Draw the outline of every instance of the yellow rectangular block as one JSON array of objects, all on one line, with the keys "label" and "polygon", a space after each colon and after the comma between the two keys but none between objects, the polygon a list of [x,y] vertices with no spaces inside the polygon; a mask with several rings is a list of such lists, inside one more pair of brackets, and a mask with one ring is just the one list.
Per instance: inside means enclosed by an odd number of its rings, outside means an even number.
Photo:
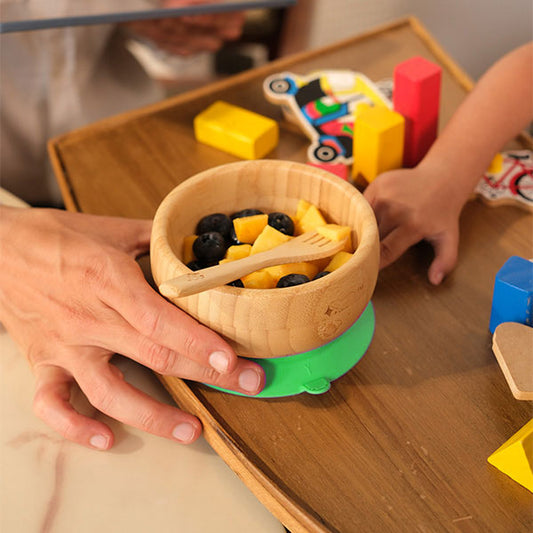
[{"label": "yellow rectangular block", "polygon": [[405,120],[402,115],[383,106],[369,108],[358,115],[354,123],[353,150],[354,157],[353,174],[355,179],[360,173],[368,183],[372,182],[380,173],[402,167],[404,142]]},{"label": "yellow rectangular block", "polygon": [[262,158],[277,146],[279,139],[279,128],[276,121],[240,107],[221,101],[216,101],[194,118],[194,129],[196,140],[241,158],[250,160]]}]

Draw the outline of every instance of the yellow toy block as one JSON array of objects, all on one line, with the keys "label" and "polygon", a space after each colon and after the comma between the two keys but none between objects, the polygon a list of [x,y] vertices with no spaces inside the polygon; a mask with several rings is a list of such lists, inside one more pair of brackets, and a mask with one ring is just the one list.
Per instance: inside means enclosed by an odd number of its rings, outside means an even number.
[{"label": "yellow toy block", "polygon": [[385,107],[381,106],[367,109],[357,116],[354,125],[353,149],[354,153],[353,174],[355,179],[360,173],[368,183],[372,182],[380,173],[397,168],[401,168],[403,163],[403,156],[405,124],[405,120],[402,115]]},{"label": "yellow toy block", "polygon": [[532,419],[524,426],[499,448],[487,458],[488,462],[494,466],[533,493],[533,473],[532,469],[533,461],[533,419]]},{"label": "yellow toy block", "polygon": [[493,174],[497,174],[501,172],[503,167],[504,159],[503,155],[501,153],[497,153],[492,160],[486,172],[489,173]]},{"label": "yellow toy block", "polygon": [[211,146],[241,158],[250,160],[262,158],[277,146],[279,139],[279,129],[276,121],[240,107],[221,101],[217,101],[194,118],[194,131],[197,141]]}]

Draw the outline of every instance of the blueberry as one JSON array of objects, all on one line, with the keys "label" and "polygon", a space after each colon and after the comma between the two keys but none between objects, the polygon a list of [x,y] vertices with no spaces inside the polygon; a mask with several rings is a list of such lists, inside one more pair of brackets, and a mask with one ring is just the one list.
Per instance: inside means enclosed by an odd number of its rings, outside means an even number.
[{"label": "blueberry", "polygon": [[249,209],[244,209],[234,213],[230,216],[231,221],[232,220],[236,218],[242,218],[251,216],[256,215],[263,214],[263,211],[262,211],[258,209],[251,208],[247,208]]},{"label": "blueberry", "polygon": [[305,275],[301,274],[289,274],[280,278],[276,286],[276,287],[281,288],[293,286],[309,282],[309,278]]},{"label": "blueberry", "polygon": [[268,225],[285,234],[291,236],[294,234],[294,224],[292,220],[289,216],[284,213],[280,212],[273,212],[268,215]]},{"label": "blueberry", "polygon": [[201,270],[206,267],[206,265],[200,261],[197,261],[196,259],[193,261],[189,261],[191,262],[187,263],[187,267],[194,271],[199,270]]},{"label": "blueberry", "polygon": [[315,280],[316,280],[321,278],[331,273],[329,272],[331,271],[321,271],[312,279]]},{"label": "blueberry", "polygon": [[227,247],[224,237],[218,232],[211,231],[198,235],[193,244],[193,252],[195,256],[200,262],[209,263],[217,262],[224,257]]},{"label": "blueberry", "polygon": [[198,223],[195,232],[198,235],[210,232],[218,232],[226,239],[230,237],[230,232],[233,226],[232,222],[227,215],[220,213],[215,213],[203,217]]},{"label": "blueberry", "polygon": [[241,279],[237,279],[233,281],[227,284],[227,285],[242,288],[244,288],[244,285]]},{"label": "blueberry", "polygon": [[194,271],[200,270],[200,269],[204,268],[201,263],[197,260],[193,260],[186,264],[186,266],[190,269]]},{"label": "blueberry", "polygon": [[217,261],[213,262],[208,262],[196,260],[194,260],[190,262],[185,265],[191,270],[195,271],[210,267],[215,265],[218,263]]}]

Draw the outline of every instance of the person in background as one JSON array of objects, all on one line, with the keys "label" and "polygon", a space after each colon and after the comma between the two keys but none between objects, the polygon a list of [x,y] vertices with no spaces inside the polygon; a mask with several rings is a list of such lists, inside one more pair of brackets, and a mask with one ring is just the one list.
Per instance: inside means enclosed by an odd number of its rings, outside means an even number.
[{"label": "person in background", "polygon": [[457,261],[459,237],[459,219],[462,209],[496,153],[533,120],[533,41],[514,50],[495,63],[482,77],[454,114],[421,162],[414,168],[389,171],[380,175],[366,188],[364,195],[374,209],[379,228],[381,243],[381,269],[392,264],[411,246],[424,239],[433,245],[435,256],[428,270],[429,281],[435,285],[440,284],[444,277],[453,270]]},{"label": "person in background", "polygon": [[[36,378],[34,408],[38,416],[67,439],[103,451],[113,446],[113,433],[107,425],[75,411],[69,400],[76,383],[96,409],[122,422],[181,443],[192,443],[203,431],[197,417],[158,402],[127,383],[118,368],[109,361],[118,352],[160,373],[213,384],[248,394],[257,394],[264,385],[264,372],[258,364],[239,358],[223,339],[162,298],[148,284],[134,258],[148,251],[152,221],[95,216],[68,212],[54,208],[20,208],[0,204],[0,320],[27,358]],[[239,37],[243,21],[241,12],[133,23],[119,26],[90,26],[1,35],[1,186],[33,205],[59,205],[60,197],[51,174],[47,172],[46,141],[51,137],[106,116],[156,101],[164,96],[124,47],[126,35],[139,34],[173,53],[185,54],[217,49],[225,40]]]}]

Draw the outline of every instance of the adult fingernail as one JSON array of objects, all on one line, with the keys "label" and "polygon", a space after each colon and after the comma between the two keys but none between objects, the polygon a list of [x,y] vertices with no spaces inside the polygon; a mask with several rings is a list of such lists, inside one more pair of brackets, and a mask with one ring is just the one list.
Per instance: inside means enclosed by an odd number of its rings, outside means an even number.
[{"label": "adult fingernail", "polygon": [[210,366],[219,372],[223,373],[227,372],[229,365],[230,361],[228,356],[225,352],[217,351],[210,354],[209,358],[209,362]]},{"label": "adult fingernail", "polygon": [[172,434],[173,437],[178,440],[185,443],[189,442],[193,439],[195,432],[195,428],[191,424],[187,423],[181,423],[176,426],[173,431]]},{"label": "adult fingernail", "polygon": [[109,441],[109,440],[106,436],[102,435],[93,435],[90,439],[89,443],[93,447],[97,449],[103,450],[107,449]]},{"label": "adult fingernail", "polygon": [[260,385],[261,377],[257,371],[250,369],[246,369],[240,373],[239,378],[239,384],[241,388],[249,392],[256,392]]}]

